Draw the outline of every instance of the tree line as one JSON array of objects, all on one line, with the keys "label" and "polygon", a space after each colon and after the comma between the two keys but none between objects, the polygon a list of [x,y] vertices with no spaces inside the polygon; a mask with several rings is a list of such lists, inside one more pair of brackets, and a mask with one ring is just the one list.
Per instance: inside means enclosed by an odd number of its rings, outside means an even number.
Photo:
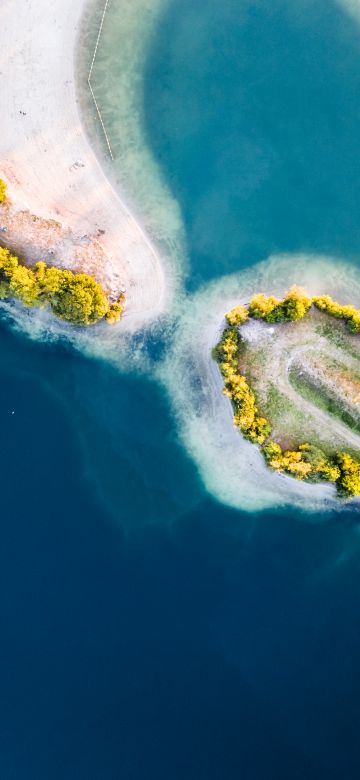
[{"label": "tree line", "polygon": [[0,247],[0,299],[16,298],[27,307],[49,307],[54,315],[75,325],[91,325],[104,318],[108,323],[114,323],[120,318],[123,307],[123,299],[122,295],[115,303],[110,303],[101,285],[91,276],[81,273],[75,273],[70,270],[47,266],[45,262],[40,261],[31,269],[20,263],[19,259],[7,249]]},{"label": "tree line", "polygon": [[352,333],[360,331],[360,312],[351,306],[340,306],[328,296],[309,298],[301,287],[292,287],[282,300],[259,293],[253,296],[248,306],[238,305],[225,315],[228,326],[224,330],[220,341],[213,351],[213,357],[217,362],[224,380],[224,393],[231,401],[234,412],[233,420],[236,427],[240,429],[244,437],[259,445],[269,466],[281,473],[286,473],[300,480],[318,481],[323,480],[336,484],[339,494],[346,496],[360,495],[360,463],[348,453],[341,451],[332,456],[326,456],[322,450],[309,443],[303,443],[295,450],[282,450],[281,445],[270,439],[271,426],[268,420],[261,415],[257,406],[255,395],[245,376],[241,374],[239,367],[239,350],[241,343],[241,338],[238,328],[250,318],[262,319],[270,323],[295,321],[303,318],[309,310],[312,304],[333,316],[346,320]]},{"label": "tree line", "polygon": [[[117,301],[110,303],[102,287],[92,276],[81,273],[75,273],[70,270],[49,266],[44,262],[40,261],[30,268],[21,263],[18,257],[11,253],[8,249],[0,247],[0,299],[16,298],[27,307],[41,307],[48,306],[54,315],[75,325],[90,325],[104,319],[111,324],[119,320],[123,310],[124,298],[122,294]],[[6,183],[0,178],[0,204],[6,201]]]},{"label": "tree line", "polygon": [[360,311],[351,305],[342,305],[337,303],[329,295],[309,297],[302,287],[294,285],[286,294],[282,300],[272,296],[267,296],[262,293],[255,294],[247,307],[240,304],[225,315],[229,326],[241,326],[248,318],[261,319],[269,323],[278,323],[301,320],[307,313],[312,305],[333,317],[344,320],[347,324],[350,331],[356,333],[360,333]]}]

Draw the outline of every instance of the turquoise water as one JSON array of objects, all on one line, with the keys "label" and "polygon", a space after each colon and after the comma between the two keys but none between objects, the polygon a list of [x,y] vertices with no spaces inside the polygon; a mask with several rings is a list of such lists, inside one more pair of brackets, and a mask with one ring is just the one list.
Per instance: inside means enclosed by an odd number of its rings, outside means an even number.
[{"label": "turquoise water", "polygon": [[[32,340],[14,327],[3,311],[0,332],[1,459],[0,608],[1,627],[0,774],[6,780],[115,780],[222,779],[357,778],[359,774],[358,723],[360,634],[359,543],[358,514],[352,511],[308,515],[289,510],[245,513],[215,502],[180,440],[176,417],[157,375],[170,338],[175,345],[178,331],[143,333],[119,360],[122,369],[73,348],[66,340]],[[171,0],[151,23],[143,81],[138,81],[139,123],[149,165],[139,182],[136,164],[129,172],[129,188],[134,199],[139,185],[139,210],[146,209],[146,189],[153,175],[164,190],[161,227],[152,204],[145,216],[150,231],[169,252],[169,264],[179,262],[177,273],[186,277],[180,251],[187,252],[189,290],[231,271],[248,267],[275,251],[328,253],[356,263],[358,248],[359,29],[339,5],[331,2],[232,2]],[[114,0],[100,65],[121,59],[121,2]],[[112,95],[112,130],[116,134],[116,106]],[[101,348],[101,331],[93,331],[94,344]]]},{"label": "turquoise water", "polygon": [[230,0],[173,0],[161,20],[160,32],[147,63],[145,84],[146,128],[148,139],[180,205],[185,224],[192,272],[189,287],[281,252],[313,252],[357,258],[360,247],[358,208],[360,189],[360,160],[359,156],[360,26],[335,2],[327,0],[276,0],[271,3]]}]

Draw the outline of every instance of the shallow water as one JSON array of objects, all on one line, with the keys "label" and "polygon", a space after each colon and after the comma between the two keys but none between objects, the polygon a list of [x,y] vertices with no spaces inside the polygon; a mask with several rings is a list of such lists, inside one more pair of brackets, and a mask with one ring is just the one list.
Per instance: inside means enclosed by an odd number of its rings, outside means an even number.
[{"label": "shallow water", "polygon": [[[91,779],[179,779],[358,778],[360,766],[358,745],[359,655],[359,534],[356,511],[303,514],[293,509],[244,513],[214,500],[214,471],[204,466],[204,447],[192,452],[183,429],[193,410],[189,402],[189,363],[194,369],[197,406],[204,388],[193,348],[198,330],[223,300],[252,288],[259,278],[277,289],[296,272],[316,283],[339,285],[347,274],[354,274],[350,292],[357,296],[359,149],[359,28],[339,4],[317,0],[257,2],[208,0],[159,3],[112,0],[104,29],[98,75],[104,111],[117,155],[113,175],[121,179],[148,230],[164,252],[175,290],[185,278],[189,292],[212,280],[191,298],[179,293],[167,323],[131,342],[99,329],[72,336],[74,347],[40,318],[15,314],[20,330],[14,328],[3,309],[0,334],[2,432],[2,518],[0,539],[1,621],[0,775],[6,780]],[[225,454],[215,439],[207,453],[213,465],[216,452],[226,474]],[[256,262],[280,251],[288,254],[258,267]],[[92,41],[97,22],[89,19],[86,40]],[[332,255],[333,261],[314,262],[319,253]],[[245,493],[249,486],[239,480],[235,493]],[[243,274],[222,279],[229,271]]]},{"label": "shallow water", "polygon": [[360,245],[358,210],[360,179],[359,139],[360,28],[339,4],[326,0],[276,0],[270,4],[257,0],[173,0],[161,21],[161,28],[147,62],[145,87],[146,127],[149,141],[180,205],[185,224],[192,270],[190,288],[210,278],[248,266],[273,254],[287,252],[307,252],[358,257]]}]

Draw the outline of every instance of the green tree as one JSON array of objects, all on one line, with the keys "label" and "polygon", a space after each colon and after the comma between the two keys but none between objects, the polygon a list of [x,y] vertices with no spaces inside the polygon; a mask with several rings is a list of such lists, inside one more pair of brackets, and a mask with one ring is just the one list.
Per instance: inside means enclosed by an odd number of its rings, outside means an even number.
[{"label": "green tree", "polygon": [[110,324],[114,324],[120,319],[123,309],[123,301],[124,299],[122,294],[119,299],[115,303],[111,304],[109,310],[105,316],[106,321]]},{"label": "green tree", "polygon": [[262,319],[269,323],[273,323],[298,320],[303,318],[311,307],[312,300],[301,287],[293,286],[286,294],[282,301],[272,296],[268,297],[261,293],[254,295],[249,304],[249,316],[258,319]]},{"label": "green tree", "polygon": [[293,286],[286,295],[282,303],[282,307],[284,318],[285,320],[294,321],[302,319],[309,310],[312,304],[312,299],[307,295],[302,287]]},{"label": "green tree", "polygon": [[347,452],[340,452],[337,456],[336,461],[340,471],[340,478],[336,481],[340,492],[344,493],[345,495],[352,496],[360,495],[360,463],[354,459]]},{"label": "green tree", "polygon": [[9,292],[11,297],[17,298],[25,305],[31,307],[37,305],[38,301],[38,288],[35,275],[32,270],[20,265],[18,265],[14,270],[9,281]]},{"label": "green tree", "polygon": [[1,203],[5,202],[7,194],[7,186],[4,180],[0,179],[0,203]]},{"label": "green tree", "polygon": [[281,301],[273,296],[268,297],[261,293],[258,293],[253,296],[250,302],[248,310],[250,317],[257,319],[262,319],[268,322],[276,322],[277,313],[280,311],[281,305]]},{"label": "green tree", "polygon": [[115,303],[110,304],[101,285],[92,277],[83,273],[76,274],[69,270],[49,267],[43,262],[39,262],[31,269],[19,263],[18,258],[6,249],[0,247],[0,298],[13,297],[18,299],[26,306],[42,306],[49,305],[55,315],[76,325],[91,325],[104,318],[110,323],[114,323],[120,318],[123,307],[123,295]]},{"label": "green tree", "polygon": [[234,327],[243,324],[248,318],[248,311],[244,305],[240,304],[234,308],[225,315],[225,317],[229,325]]},{"label": "green tree", "polygon": [[104,317],[109,311],[109,303],[100,285],[92,278],[84,274],[71,274],[71,271],[63,272],[60,291],[50,296],[50,303],[52,310],[58,317],[69,321],[74,324],[85,325],[93,324]]}]

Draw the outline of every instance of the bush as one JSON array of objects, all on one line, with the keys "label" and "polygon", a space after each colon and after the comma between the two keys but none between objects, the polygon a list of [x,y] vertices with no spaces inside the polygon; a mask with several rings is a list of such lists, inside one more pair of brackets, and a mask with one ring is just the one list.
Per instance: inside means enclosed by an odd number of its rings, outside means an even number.
[{"label": "bush", "polygon": [[318,447],[308,443],[299,446],[299,450],[303,452],[304,458],[307,462],[311,464],[313,475],[320,479],[323,479],[330,482],[336,482],[340,475],[339,467],[335,464],[334,459],[327,458],[323,451]]},{"label": "bush", "polygon": [[248,312],[245,306],[241,305],[238,305],[225,315],[227,321],[230,326],[238,326],[244,323],[248,318]]},{"label": "bush", "polygon": [[258,293],[252,297],[248,308],[249,316],[256,319],[262,319],[268,322],[276,322],[280,310],[281,302],[280,300],[272,296],[268,297],[261,293]]},{"label": "bush", "polygon": [[307,296],[302,287],[293,286],[287,293],[282,301],[272,296],[268,297],[261,293],[254,295],[249,304],[249,316],[258,319],[262,319],[269,323],[299,320],[303,318],[310,308],[313,300]]},{"label": "bush", "polygon": [[331,316],[345,320],[350,331],[354,333],[360,333],[360,311],[351,305],[341,305],[336,302],[329,296],[315,296],[313,300],[314,305],[320,310],[325,312]]},{"label": "bush", "polygon": [[105,316],[106,321],[110,324],[113,324],[119,320],[121,316],[123,309],[123,301],[124,299],[122,294],[119,299],[114,303],[110,306],[109,310]]},{"label": "bush", "polygon": [[293,286],[286,295],[282,303],[282,307],[284,314],[284,320],[295,321],[303,318],[309,310],[312,304],[312,299],[306,295],[305,291],[301,287]]},{"label": "bush", "polygon": [[245,377],[240,372],[238,364],[238,355],[241,339],[237,330],[233,328],[228,328],[223,331],[222,339],[212,352],[219,365],[220,370],[224,378],[224,394],[231,400],[234,411],[234,423],[243,433],[245,437],[259,444],[263,444],[271,431],[271,427],[268,421],[259,415],[254,394],[250,388]]},{"label": "bush", "polygon": [[306,445],[303,445],[296,451],[287,450],[282,452],[280,445],[274,442],[270,442],[263,447],[263,452],[267,461],[272,468],[280,472],[285,472],[298,479],[305,479],[309,477],[312,471],[312,466],[307,460],[304,451]]},{"label": "bush", "polygon": [[17,298],[25,305],[31,307],[38,305],[39,301],[38,291],[38,287],[35,275],[32,270],[20,265],[18,265],[7,278],[9,285],[9,296],[12,297]]},{"label": "bush", "polygon": [[5,202],[7,193],[7,186],[4,180],[0,179],[0,203],[1,203]]},{"label": "bush", "polygon": [[332,483],[336,483],[339,479],[341,475],[340,471],[339,466],[329,460],[323,459],[318,464],[316,468],[316,473],[323,479]]},{"label": "bush", "polygon": [[109,303],[101,287],[93,278],[83,274],[79,274],[75,275],[68,271],[64,271],[61,280],[60,290],[47,298],[54,313],[58,317],[79,325],[86,324],[86,325],[93,324],[104,317],[109,310]]},{"label": "bush", "polygon": [[360,463],[355,460],[347,453],[342,452],[337,455],[336,460],[340,473],[337,483],[339,491],[349,496],[353,496],[360,495]]},{"label": "bush", "polygon": [[18,258],[5,249],[0,248],[0,298],[15,297],[27,306],[42,306],[49,305],[53,313],[58,317],[76,325],[88,325],[93,324],[104,318],[111,324],[121,317],[123,296],[115,304],[110,304],[100,284],[92,276],[52,267],[47,267],[44,262],[38,262],[32,270],[19,263]]}]

